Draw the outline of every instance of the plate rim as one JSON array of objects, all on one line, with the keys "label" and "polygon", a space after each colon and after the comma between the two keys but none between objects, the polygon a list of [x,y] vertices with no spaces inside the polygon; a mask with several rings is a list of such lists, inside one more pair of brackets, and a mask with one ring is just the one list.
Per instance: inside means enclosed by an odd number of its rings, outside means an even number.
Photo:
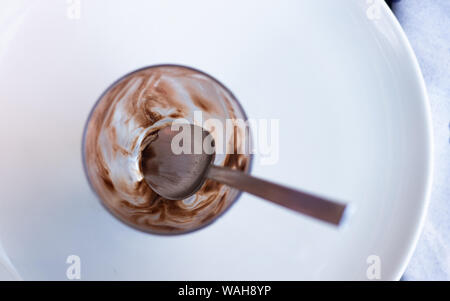
[{"label": "plate rim", "polygon": [[423,104],[425,121],[424,125],[426,132],[426,137],[427,142],[425,146],[427,152],[427,156],[425,163],[428,172],[426,176],[426,180],[421,198],[422,200],[420,216],[409,242],[408,250],[401,256],[402,258],[394,274],[395,275],[393,280],[400,280],[407,268],[416,248],[424,227],[428,211],[431,198],[432,187],[434,168],[434,151],[433,132],[431,110],[426,85],[418,60],[407,36],[398,20],[385,1],[381,1],[382,6],[388,19],[388,25],[392,26],[400,41],[405,48],[406,54],[414,70],[414,75],[418,83],[418,87],[420,91],[420,96]]}]

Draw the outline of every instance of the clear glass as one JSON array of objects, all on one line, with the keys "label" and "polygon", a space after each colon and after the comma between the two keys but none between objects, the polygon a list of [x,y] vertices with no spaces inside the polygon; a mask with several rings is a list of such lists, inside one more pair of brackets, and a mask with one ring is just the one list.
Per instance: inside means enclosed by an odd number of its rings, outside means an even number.
[{"label": "clear glass", "polygon": [[134,71],[124,76],[111,85],[100,97],[92,109],[86,124],[83,137],[83,162],[85,172],[91,187],[98,196],[105,208],[121,221],[133,227],[146,232],[165,235],[187,233],[210,224],[230,208],[240,195],[239,191],[208,179],[197,193],[186,199],[177,201],[165,200],[150,189],[144,180],[140,166],[140,156],[146,138],[157,129],[170,123],[179,118],[183,118],[192,123],[199,125],[214,133],[218,131],[216,124],[208,121],[219,120],[224,126],[224,131],[228,122],[232,125],[232,131],[223,133],[225,153],[217,153],[214,164],[250,172],[253,157],[249,151],[252,139],[249,127],[245,123],[247,117],[242,107],[234,95],[220,82],[204,72],[188,67],[177,65],[154,65]]}]

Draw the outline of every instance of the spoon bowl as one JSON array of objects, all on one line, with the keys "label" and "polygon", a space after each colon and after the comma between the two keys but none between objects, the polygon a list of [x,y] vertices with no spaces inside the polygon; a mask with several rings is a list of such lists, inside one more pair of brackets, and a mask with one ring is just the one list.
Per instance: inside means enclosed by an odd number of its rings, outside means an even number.
[{"label": "spoon bowl", "polygon": [[[199,126],[184,124],[180,124],[179,129],[172,129],[171,126],[167,126],[158,131],[153,139],[147,146],[142,153],[142,157],[141,162],[144,173],[144,177],[148,185],[157,193],[167,199],[174,200],[180,200],[190,196],[199,190],[206,179],[206,174],[215,157],[214,142],[208,152],[197,150],[199,146],[203,147],[203,142],[207,141],[207,137],[213,141],[211,134]],[[187,152],[180,152],[184,150]]]}]

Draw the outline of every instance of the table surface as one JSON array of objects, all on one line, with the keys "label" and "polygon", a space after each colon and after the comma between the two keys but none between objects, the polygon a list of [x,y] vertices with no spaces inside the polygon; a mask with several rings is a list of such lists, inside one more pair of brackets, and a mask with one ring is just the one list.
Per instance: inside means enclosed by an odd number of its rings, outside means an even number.
[{"label": "table surface", "polygon": [[402,0],[393,3],[392,8],[407,35],[419,61],[427,87],[433,120],[434,142],[434,165],[433,186],[427,219],[420,239],[414,254],[402,279],[407,280],[450,280],[450,160],[450,55],[450,1],[446,0],[425,1],[417,0]]}]

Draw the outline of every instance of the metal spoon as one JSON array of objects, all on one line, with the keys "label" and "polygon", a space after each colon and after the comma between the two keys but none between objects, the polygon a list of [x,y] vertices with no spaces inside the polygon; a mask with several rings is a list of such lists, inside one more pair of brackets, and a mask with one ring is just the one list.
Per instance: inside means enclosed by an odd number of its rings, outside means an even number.
[{"label": "metal spoon", "polygon": [[[252,194],[295,211],[338,226],[343,219],[346,205],[341,203],[329,200],[307,193],[253,177],[240,171],[224,167],[213,165],[214,157],[214,142],[209,132],[198,126],[185,124],[192,134],[184,137],[183,143],[190,143],[190,153],[177,154],[171,149],[172,139],[184,130],[172,130],[169,125],[158,131],[156,139],[149,144],[142,153],[141,164],[145,180],[154,191],[166,199],[175,200],[183,199],[194,194],[202,185],[207,178],[211,179]],[[207,150],[202,147],[205,139],[211,139],[209,144],[212,149]],[[193,151],[196,146],[202,149],[198,154]],[[196,136],[195,131],[202,133]]]}]

